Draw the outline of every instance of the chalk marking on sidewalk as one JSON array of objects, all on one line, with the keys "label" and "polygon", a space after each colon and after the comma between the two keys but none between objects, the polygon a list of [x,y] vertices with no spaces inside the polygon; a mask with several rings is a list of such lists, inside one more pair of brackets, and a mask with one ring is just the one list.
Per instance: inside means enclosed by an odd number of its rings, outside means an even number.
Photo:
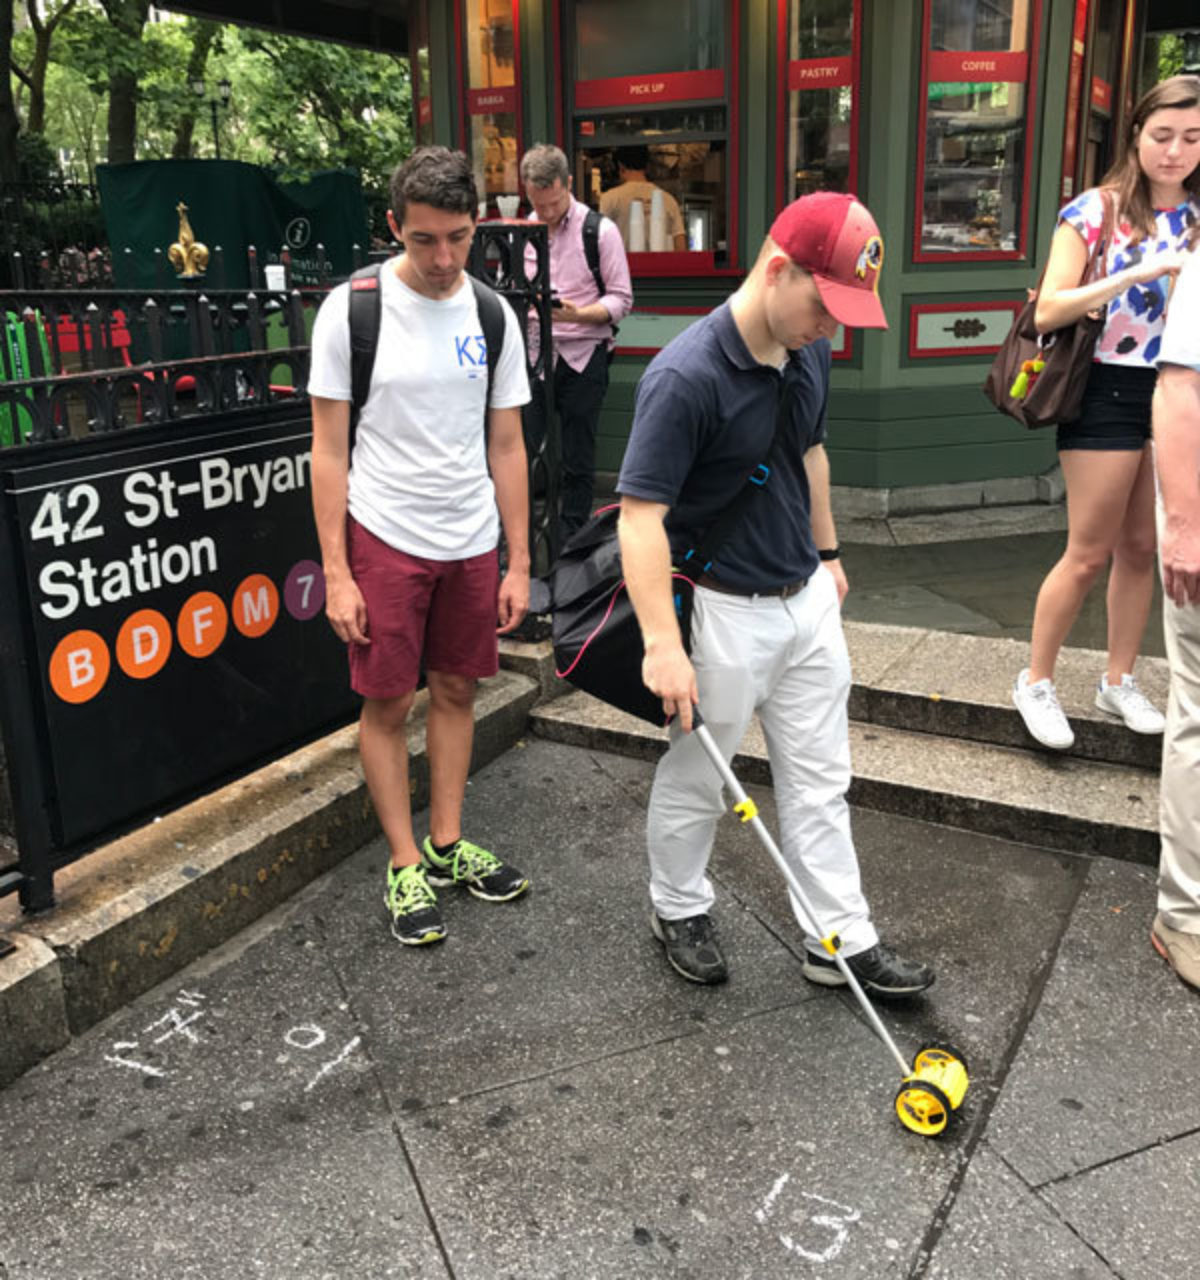
[{"label": "chalk marking on sidewalk", "polygon": [[765,1223],[773,1208],[776,1199],[790,1178],[790,1173],[785,1171],[776,1181],[766,1198],[761,1208],[755,1211],[755,1217],[761,1223]]},{"label": "chalk marking on sidewalk", "polygon": [[[860,1220],[861,1214],[859,1210],[844,1205],[813,1192],[800,1191],[802,1197],[829,1207],[837,1213],[825,1212],[813,1213],[809,1220],[816,1225],[826,1228],[833,1233],[833,1241],[823,1250],[818,1252],[805,1248],[789,1233],[779,1233],[778,1238],[786,1250],[812,1262],[823,1263],[831,1261],[841,1253],[849,1236],[849,1226]],[[785,1172],[775,1182],[760,1208],[755,1211],[754,1215],[758,1223],[765,1224],[774,1211],[776,1201],[790,1179],[790,1173]]]},{"label": "chalk marking on sidewalk", "polygon": [[[165,1071],[147,1064],[113,1055],[104,1055],[104,1060],[115,1065],[120,1065],[137,1070],[149,1076],[162,1077],[166,1075]],[[113,1044],[113,1050],[130,1049],[136,1049],[138,1045],[137,1041],[121,1041]]]},{"label": "chalk marking on sidewalk", "polygon": [[345,1061],[354,1050],[361,1042],[362,1036],[355,1036],[343,1049],[339,1055],[325,1064],[305,1087],[304,1092],[306,1093],[312,1090],[319,1081],[330,1071]]}]

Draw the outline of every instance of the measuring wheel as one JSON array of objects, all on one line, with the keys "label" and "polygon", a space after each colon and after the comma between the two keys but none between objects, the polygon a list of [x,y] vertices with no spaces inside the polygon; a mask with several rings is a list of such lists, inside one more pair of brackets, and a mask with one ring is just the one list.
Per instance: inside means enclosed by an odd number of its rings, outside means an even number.
[{"label": "measuring wheel", "polygon": [[948,1124],[952,1110],[950,1101],[942,1089],[935,1084],[921,1080],[909,1080],[902,1085],[896,1095],[895,1106],[897,1114],[902,1124],[911,1131],[921,1136],[933,1137],[941,1134]]},{"label": "measuring wheel", "polygon": [[961,1105],[969,1083],[966,1061],[961,1052],[949,1045],[927,1045],[918,1051],[913,1059],[912,1074],[906,1078],[896,1097],[897,1116],[908,1129],[924,1136],[936,1136],[944,1131],[952,1115]]}]

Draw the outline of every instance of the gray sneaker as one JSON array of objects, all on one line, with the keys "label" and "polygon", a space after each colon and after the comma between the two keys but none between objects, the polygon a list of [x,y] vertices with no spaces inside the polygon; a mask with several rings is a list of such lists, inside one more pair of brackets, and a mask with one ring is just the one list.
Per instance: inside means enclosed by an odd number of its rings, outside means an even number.
[{"label": "gray sneaker", "polygon": [[1054,684],[1048,678],[1029,683],[1029,669],[1023,669],[1019,674],[1012,693],[1013,701],[1030,735],[1042,745],[1055,750],[1068,750],[1074,743],[1074,734],[1058,700]]},{"label": "gray sneaker", "polygon": [[726,962],[720,947],[713,922],[706,913],[684,919],[667,921],[652,912],[651,927],[655,937],[663,943],[668,961],[679,974],[690,981],[713,986],[725,982],[728,976]]},{"label": "gray sneaker", "polygon": [[[918,994],[934,984],[935,976],[929,965],[904,958],[881,942],[866,951],[845,958],[847,966],[861,986],[869,993],[886,998],[902,998]],[[809,981],[826,986],[846,986],[846,979],[832,957],[805,949],[802,973]]]}]

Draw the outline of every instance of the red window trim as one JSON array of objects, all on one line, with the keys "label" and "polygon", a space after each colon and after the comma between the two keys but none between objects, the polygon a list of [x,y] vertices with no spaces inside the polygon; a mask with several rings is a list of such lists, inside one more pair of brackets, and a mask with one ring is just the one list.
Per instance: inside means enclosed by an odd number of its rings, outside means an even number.
[{"label": "red window trim", "polygon": [[[740,116],[741,0],[732,0],[729,10],[728,27],[729,51],[728,66],[722,70],[726,77],[726,97],[712,100],[724,102],[727,112],[727,165],[728,267],[718,268],[711,266],[712,255],[704,255],[709,265],[696,264],[685,270],[657,270],[648,268],[635,274],[634,278],[650,278],[663,275],[711,278],[741,274],[739,249],[740,163]],[[555,72],[554,80],[556,136],[559,147],[565,148],[564,133],[574,121],[568,117],[566,96],[563,85],[562,66],[565,56],[561,9],[570,0],[553,0],[551,6]],[[626,78],[617,78],[613,81],[580,82],[598,85],[618,82]],[[622,99],[618,105],[626,105],[627,100]]]},{"label": "red window trim", "polygon": [[[820,63],[840,62],[844,59],[788,60],[786,56],[788,41],[789,0],[778,0],[776,40],[777,56],[777,143],[775,201],[776,210],[783,207],[787,186],[785,172],[787,151],[788,99],[792,69]],[[859,130],[862,83],[861,64],[862,0],[852,0],[852,39],[851,52],[845,60],[849,62],[852,99],[850,127],[851,153],[847,183],[850,192],[857,194],[860,143]],[[813,88],[842,86],[844,80],[828,80],[822,85],[813,84]]]},{"label": "red window trim", "polygon": [[724,102],[726,98],[725,73],[723,69],[615,77],[575,82],[575,111],[609,107],[632,107],[654,103]]},{"label": "red window trim", "polygon": [[[469,154],[469,120],[474,115],[495,113],[497,108],[480,104],[475,100],[478,94],[502,94],[513,99],[517,148],[517,162],[519,167],[524,150],[524,121],[522,95],[520,0],[511,0],[514,43],[514,85],[491,90],[472,90],[467,87],[467,63],[465,52],[464,14],[468,0],[459,0],[454,6],[455,56],[459,111],[458,139],[460,149]],[[499,108],[503,113],[511,108]],[[481,200],[486,193],[480,193]]]},{"label": "red window trim", "polygon": [[[1026,60],[1024,81],[1011,81],[1025,86],[1025,137],[1017,247],[1013,250],[988,250],[960,252],[923,249],[921,245],[926,159],[928,92],[931,56],[943,52],[930,50],[932,0],[922,0],[923,9],[917,166],[913,209],[912,262],[948,264],[1024,260],[1028,254],[1034,136],[1036,131],[1037,89],[1042,11],[1042,0],[1034,0],[1028,48],[1020,57]],[[962,80],[983,83],[993,83],[997,79],[981,69],[961,76]],[[997,54],[979,53],[980,62],[1015,56],[1001,52]],[[972,51],[955,51],[951,56],[968,57]]]},{"label": "red window trim", "polygon": [[1071,49],[1066,87],[1067,98],[1066,102],[1060,188],[1059,200],[1067,200],[1075,194],[1074,185],[1078,154],[1083,72],[1086,54],[1089,0],[1075,0]]},{"label": "red window trim", "polygon": [[1020,300],[999,301],[995,300],[981,302],[964,299],[949,303],[910,303],[908,309],[908,340],[907,349],[909,358],[915,360],[946,357],[969,358],[995,354],[1000,348],[1000,344],[989,344],[970,347],[918,348],[916,342],[919,316],[931,313],[952,313],[966,311],[1009,311],[1015,319],[1023,304]]}]

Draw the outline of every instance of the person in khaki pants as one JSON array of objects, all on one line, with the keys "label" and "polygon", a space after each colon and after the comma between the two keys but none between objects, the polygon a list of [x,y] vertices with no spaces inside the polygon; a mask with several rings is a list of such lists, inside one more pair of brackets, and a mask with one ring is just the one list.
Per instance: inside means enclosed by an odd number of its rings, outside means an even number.
[{"label": "person in khaki pants", "polygon": [[1153,405],[1153,430],[1159,491],[1159,546],[1164,592],[1164,627],[1171,685],[1164,742],[1160,806],[1161,850],[1157,914],[1152,929],[1152,943],[1182,981],[1200,989],[1200,248],[1193,247],[1173,293],[1158,362],[1159,370]]}]

